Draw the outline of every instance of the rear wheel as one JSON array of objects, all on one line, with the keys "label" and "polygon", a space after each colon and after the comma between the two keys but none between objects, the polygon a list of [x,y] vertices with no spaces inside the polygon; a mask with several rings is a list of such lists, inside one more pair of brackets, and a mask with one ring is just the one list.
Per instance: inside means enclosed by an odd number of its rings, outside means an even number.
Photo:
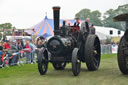
[{"label": "rear wheel", "polygon": [[101,55],[101,51],[99,38],[95,35],[88,35],[87,39],[85,43],[85,50],[84,54],[86,63],[88,70],[93,71],[97,70],[99,67]]},{"label": "rear wheel", "polygon": [[66,64],[65,62],[60,62],[62,63],[52,63],[55,70],[63,70],[65,68]]},{"label": "rear wheel", "polygon": [[73,52],[72,53],[72,71],[74,75],[75,76],[79,75],[81,67],[81,61],[79,59],[78,52],[78,48],[74,48]]},{"label": "rear wheel", "polygon": [[118,49],[118,64],[120,71],[124,74],[128,74],[128,45],[127,47],[126,42],[124,36],[123,36],[120,41]]},{"label": "rear wheel", "polygon": [[46,74],[48,67],[48,63],[47,59],[48,61],[47,51],[44,51],[42,48],[39,52],[38,57],[38,69],[41,75],[42,75]]}]

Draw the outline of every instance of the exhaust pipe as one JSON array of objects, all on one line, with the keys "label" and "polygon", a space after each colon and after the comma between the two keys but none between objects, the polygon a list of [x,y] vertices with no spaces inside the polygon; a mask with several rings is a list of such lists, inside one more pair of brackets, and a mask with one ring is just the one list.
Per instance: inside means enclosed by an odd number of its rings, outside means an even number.
[{"label": "exhaust pipe", "polygon": [[60,31],[59,30],[59,19],[60,7],[59,6],[55,6],[54,8],[53,6],[53,10],[54,22],[54,35],[59,35]]}]

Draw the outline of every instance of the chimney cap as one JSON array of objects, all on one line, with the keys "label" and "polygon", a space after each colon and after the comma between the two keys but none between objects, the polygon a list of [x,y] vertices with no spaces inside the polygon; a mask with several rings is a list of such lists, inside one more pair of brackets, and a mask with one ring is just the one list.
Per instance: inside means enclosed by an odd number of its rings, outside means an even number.
[{"label": "chimney cap", "polygon": [[60,10],[60,7],[59,6],[55,6],[54,5],[53,10]]}]

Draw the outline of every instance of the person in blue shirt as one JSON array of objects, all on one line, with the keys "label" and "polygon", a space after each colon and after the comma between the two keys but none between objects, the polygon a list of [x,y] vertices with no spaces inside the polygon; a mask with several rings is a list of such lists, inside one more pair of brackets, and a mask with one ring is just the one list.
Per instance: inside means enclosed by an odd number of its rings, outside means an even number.
[{"label": "person in blue shirt", "polygon": [[30,44],[29,45],[32,50],[31,57],[31,64],[35,63],[35,53],[37,48],[35,44],[34,45],[30,39]]}]

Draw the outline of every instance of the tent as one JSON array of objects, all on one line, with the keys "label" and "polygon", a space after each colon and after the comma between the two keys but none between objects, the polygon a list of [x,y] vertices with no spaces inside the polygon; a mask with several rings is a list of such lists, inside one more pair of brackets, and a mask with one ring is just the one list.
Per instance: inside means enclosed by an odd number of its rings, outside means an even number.
[{"label": "tent", "polygon": [[[43,20],[39,23],[30,28],[31,29],[33,29],[33,32],[32,30],[28,30],[24,31],[28,33],[28,34],[40,36],[45,35],[43,34],[52,35],[53,37],[54,33],[54,23],[53,19],[48,19],[46,15],[44,19],[45,20]],[[66,25],[67,25],[70,26],[68,25],[72,26],[74,24],[75,20],[73,19],[69,19],[65,20],[60,19],[60,26],[62,26],[64,20],[65,21],[66,21]],[[80,21],[81,23],[81,20]]]},{"label": "tent", "polygon": [[[32,35],[34,35],[41,36],[45,34],[50,35],[54,35],[54,26],[53,19],[48,19],[46,15],[44,19],[45,20],[43,20],[39,23],[35,25],[32,27],[30,28],[34,30],[33,31],[31,30],[26,30],[26,32]],[[64,20],[60,20],[60,27],[62,25],[63,21]]]}]

